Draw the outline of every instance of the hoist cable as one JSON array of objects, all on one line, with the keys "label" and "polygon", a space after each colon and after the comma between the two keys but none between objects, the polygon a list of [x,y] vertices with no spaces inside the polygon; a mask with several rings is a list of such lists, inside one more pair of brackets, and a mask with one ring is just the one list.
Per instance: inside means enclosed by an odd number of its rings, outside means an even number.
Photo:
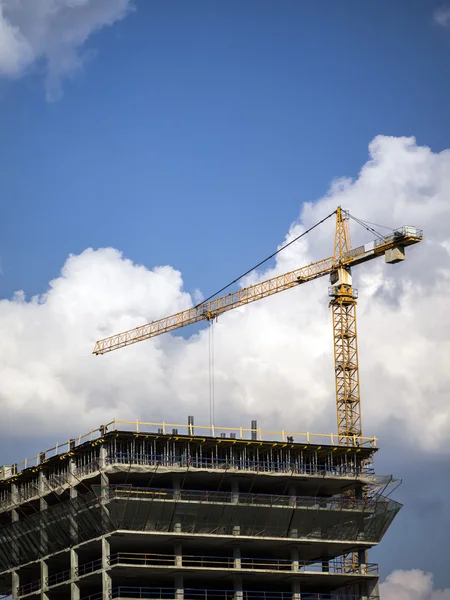
[{"label": "hoist cable", "polygon": [[384,239],[384,236],[368,225],[367,226],[364,222],[357,218],[353,215],[349,213],[348,212],[349,217],[359,224],[368,231],[376,236],[381,239]]},{"label": "hoist cable", "polygon": [[309,233],[332,216],[337,212],[335,210],[327,216],[286,244],[273,253],[269,256],[257,264],[211,295],[193,308],[197,308],[212,299],[219,294],[262,265],[281,252],[295,242]]},{"label": "hoist cable", "polygon": [[395,230],[391,227],[386,226],[379,224],[374,223],[360,219],[361,222],[367,225],[371,225],[375,227],[378,227],[392,231],[394,231]]}]

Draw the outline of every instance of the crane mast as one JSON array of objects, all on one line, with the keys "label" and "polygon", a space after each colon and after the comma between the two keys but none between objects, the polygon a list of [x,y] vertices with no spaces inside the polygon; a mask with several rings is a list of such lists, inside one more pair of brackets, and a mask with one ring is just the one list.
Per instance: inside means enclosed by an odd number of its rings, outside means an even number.
[{"label": "crane mast", "polygon": [[[352,440],[362,436],[357,338],[356,315],[356,301],[357,293],[352,286],[351,267],[338,266],[331,274],[329,294],[332,298],[330,305],[332,313],[334,348],[337,426],[340,444],[345,445],[352,444]],[[336,212],[336,224],[334,254],[337,265],[343,265],[343,258],[351,250],[348,214],[339,207]]]},{"label": "crane mast", "polygon": [[384,255],[387,263],[394,264],[405,259],[405,247],[420,242],[424,233],[415,227],[405,226],[362,246],[350,248],[349,213],[338,206],[336,212],[336,225],[333,256],[316,262],[214,299],[207,301],[188,309],[97,341],[92,354],[101,355],[201,321],[209,321],[228,311],[303,284],[326,275],[331,276],[329,292],[333,326],[337,420],[337,427],[340,445],[356,446],[362,434],[356,318],[357,291],[352,286],[352,267]]}]

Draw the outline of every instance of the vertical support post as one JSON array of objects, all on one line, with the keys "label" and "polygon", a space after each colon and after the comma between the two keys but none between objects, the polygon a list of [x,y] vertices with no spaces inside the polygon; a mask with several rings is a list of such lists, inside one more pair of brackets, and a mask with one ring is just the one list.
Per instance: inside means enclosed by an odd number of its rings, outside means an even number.
[{"label": "vertical support post", "polygon": [[109,477],[106,471],[107,463],[107,449],[105,443],[102,443],[100,447],[99,454],[100,485],[101,492],[100,493],[100,502],[102,511],[101,514],[103,534],[107,533],[109,526],[109,511],[108,507],[109,493]]},{"label": "vertical support post", "polygon": [[176,574],[174,579],[175,581],[175,599],[178,600],[183,600],[184,596],[184,587],[183,578],[182,574]]},{"label": "vertical support post", "polygon": [[48,597],[46,592],[48,591],[48,566],[46,560],[41,559],[40,564],[40,568],[41,588],[41,592],[40,596],[41,600],[48,600]]},{"label": "vertical support post", "polygon": [[99,454],[99,467],[101,479],[101,489],[102,493],[101,494],[102,498],[107,498],[108,494],[109,478],[106,472],[107,460],[107,451],[106,447],[103,442],[100,447]]},{"label": "vertical support post", "polygon": [[76,474],[76,459],[72,456],[69,460],[68,470],[69,474],[69,478],[68,483],[69,481],[70,486],[72,486],[76,485],[77,481],[75,474]]},{"label": "vertical support post", "polygon": [[373,597],[378,598],[380,597],[379,590],[379,584],[377,579],[375,582],[365,582],[361,583],[360,588],[360,594],[361,600],[368,600]]},{"label": "vertical support post", "polygon": [[[294,512],[297,504],[296,487],[294,483],[289,484],[289,506],[293,508],[292,509]],[[299,537],[298,536],[298,529],[294,527],[293,529],[292,526],[290,530],[288,533],[289,536],[295,538]]]},{"label": "vertical support post", "polygon": [[296,580],[295,579],[292,583],[292,600],[301,600],[300,587],[300,581]]},{"label": "vertical support post", "polygon": [[[231,482],[232,493],[231,496],[231,503],[235,505],[239,504],[239,483],[237,479],[232,479]],[[232,531],[233,535],[240,535],[240,524],[236,523],[234,523]],[[237,511],[233,514],[238,514]]]},{"label": "vertical support post", "polygon": [[[17,485],[16,483],[11,483],[11,499],[13,507],[11,511],[11,519],[13,523],[19,521],[19,514],[17,508],[15,508],[19,502],[19,497]],[[17,569],[12,572],[12,596],[13,600],[18,600],[19,596],[20,578],[19,573],[19,569]],[[11,555],[14,562],[18,563],[20,558],[20,551],[18,546],[13,542],[11,550]]]},{"label": "vertical support post", "polygon": [[[181,480],[179,475],[174,475],[172,479],[173,485],[173,497],[176,503],[180,500],[181,494]],[[175,515],[173,524],[173,528],[174,532],[180,533],[182,530],[182,525],[180,520],[179,514],[175,506]]]},{"label": "vertical support post", "polygon": [[188,416],[188,427],[189,435],[194,435],[194,416],[190,416],[192,415]]},{"label": "vertical support post", "polygon": [[289,506],[294,507],[296,506],[296,487],[295,483],[291,483],[288,488],[289,500]]},{"label": "vertical support post", "polygon": [[[45,497],[48,485],[46,476],[41,469],[38,476],[38,486],[39,498],[40,512],[44,512],[46,510],[48,505]],[[40,596],[41,600],[47,600],[48,597],[46,593],[48,589],[48,566],[46,560],[41,559],[40,564],[41,593]],[[41,524],[40,539],[41,551],[44,556],[49,552],[48,544],[48,533],[45,526]]]},{"label": "vertical support post", "polygon": [[[47,502],[44,496],[45,496],[47,489],[47,480],[45,475],[41,470],[39,473],[38,485],[39,501],[40,512],[46,511],[47,507]],[[42,555],[46,555],[48,552],[48,538],[47,531],[45,527],[41,525],[40,538],[41,549]]]},{"label": "vertical support post", "polygon": [[102,600],[107,600],[111,599],[112,585],[111,577],[109,573],[110,564],[109,566],[110,547],[109,540],[104,535],[102,538]]},{"label": "vertical support post", "polygon": [[182,546],[181,542],[176,541],[174,545],[174,552],[175,558],[174,565],[178,567],[182,567],[183,563],[182,550]]},{"label": "vertical support post", "polygon": [[[70,495],[70,500],[75,499],[78,495],[75,485],[76,480],[74,476],[76,464],[73,458],[71,458],[69,464],[69,471]],[[73,546],[79,542],[78,537],[78,524],[75,516],[75,511],[73,511],[70,517],[70,537]]]},{"label": "vertical support post", "polygon": [[298,547],[296,546],[291,549],[291,570],[295,572],[299,572],[299,554]]},{"label": "vertical support post", "polygon": [[234,504],[238,504],[239,502],[239,484],[238,480],[233,478],[231,481],[231,489],[232,493],[231,498],[231,503]]},{"label": "vertical support post", "polygon": [[20,582],[19,571],[15,569],[12,573],[12,599],[14,600],[18,600],[19,598],[19,592]]},{"label": "vertical support post", "polygon": [[253,440],[257,440],[257,420],[252,420],[251,423],[251,439]]},{"label": "vertical support post", "polygon": [[329,560],[323,560],[322,563],[322,572],[326,572],[328,573],[330,569],[329,562]]},{"label": "vertical support post", "polygon": [[233,548],[234,569],[241,569],[241,549],[239,545],[234,545]]},{"label": "vertical support post", "polygon": [[80,600],[80,590],[78,582],[79,577],[78,576],[78,551],[74,548],[70,548],[70,557],[71,583],[71,600]]},{"label": "vertical support post", "polygon": [[365,570],[367,569],[368,557],[368,551],[366,550],[360,550],[357,555],[358,557],[359,572],[362,574],[365,574]]},{"label": "vertical support post", "polygon": [[235,592],[234,597],[235,600],[243,600],[243,592],[242,577],[238,576],[234,576],[236,577],[233,577],[234,589]]}]

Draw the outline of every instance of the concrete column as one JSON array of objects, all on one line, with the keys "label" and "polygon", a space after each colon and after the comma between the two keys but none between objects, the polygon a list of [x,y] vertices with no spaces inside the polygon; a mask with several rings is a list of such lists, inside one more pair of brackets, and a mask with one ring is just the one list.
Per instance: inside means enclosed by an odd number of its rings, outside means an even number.
[{"label": "concrete column", "polygon": [[330,569],[329,564],[329,560],[323,560],[322,563],[322,572],[329,572]]},{"label": "concrete column", "polygon": [[[13,506],[17,506],[19,502],[19,496],[18,491],[17,484],[13,483],[11,485],[11,499]],[[11,555],[12,559],[15,564],[20,564],[20,554],[19,547],[13,542],[11,550]],[[11,519],[13,523],[19,521],[19,513],[17,508],[12,508],[11,513]]]},{"label": "concrete column", "polygon": [[295,507],[296,505],[296,486],[294,483],[290,483],[288,489],[288,493],[290,497],[290,500],[289,505]]},{"label": "concrete column", "polygon": [[[71,515],[70,518],[70,531],[71,543],[74,545],[78,543],[79,543],[78,534],[78,523],[75,517],[76,516]],[[71,500],[76,498],[78,495],[78,493],[75,487],[71,487],[70,490],[70,496]]]},{"label": "concrete column", "polygon": [[103,600],[109,600],[112,590],[112,581],[109,572],[110,564],[109,566],[110,546],[109,541],[107,537],[102,537],[102,584]]},{"label": "concrete column", "polygon": [[[175,501],[180,500],[181,494],[181,479],[179,475],[174,475],[172,479],[173,485],[173,497]],[[173,526],[173,532],[182,532],[182,525],[177,515],[175,515]]]},{"label": "concrete column", "polygon": [[232,492],[231,497],[231,503],[234,504],[238,504],[239,502],[239,483],[237,479],[232,479],[231,484],[231,488]]},{"label": "concrete column", "polygon": [[80,600],[80,591],[79,584],[76,582],[72,582],[71,585],[71,596],[70,600]]},{"label": "concrete column", "polygon": [[174,552],[175,558],[174,562],[175,566],[180,567],[182,567],[183,562],[182,555],[182,546],[180,542],[175,542],[174,547]]},{"label": "concrete column", "polygon": [[295,572],[299,572],[299,556],[298,547],[293,547],[291,550],[291,570]]},{"label": "concrete column", "polygon": [[234,568],[237,569],[241,569],[241,550],[240,546],[234,544],[233,548]]},{"label": "concrete column", "polygon": [[20,579],[18,570],[12,572],[12,599],[14,600],[18,600],[19,598],[19,593]]},{"label": "concrete column", "polygon": [[363,573],[365,569],[368,562],[368,551],[366,550],[361,550],[359,551],[358,552],[358,560],[360,573]]},{"label": "concrete column", "polygon": [[243,598],[243,591],[242,578],[240,577],[234,577],[233,579],[234,585],[234,589],[235,593],[234,596],[235,600],[242,600]]},{"label": "concrete column", "polygon": [[[17,600],[19,597],[19,593],[18,591],[20,584],[19,570],[12,571],[12,596],[13,600]],[[13,506],[17,506],[18,502],[18,491],[17,484],[13,483],[11,485],[11,499]],[[19,548],[13,544],[11,550],[11,555],[13,560],[16,564],[20,561],[20,557]],[[13,523],[19,521],[19,514],[17,508],[12,508],[11,513],[11,519]]]},{"label": "concrete column", "polygon": [[[38,486],[40,510],[42,512],[46,510],[48,505],[44,496],[47,494],[48,490],[47,478],[43,471],[39,471],[39,475]],[[48,600],[47,592],[48,588],[48,566],[46,560],[40,560],[41,591],[40,596],[41,600]],[[49,552],[48,541],[48,532],[45,527],[41,526],[40,536],[41,548],[42,553],[45,555]]]},{"label": "concrete column", "polygon": [[183,600],[184,596],[184,587],[183,578],[182,574],[176,574],[174,578],[175,590],[175,599],[178,600]]},{"label": "concrete column", "polygon": [[173,475],[172,479],[173,491],[173,497],[176,501],[180,500],[181,494],[180,495],[181,487],[181,479],[179,475]]},{"label": "concrete column", "polygon": [[46,507],[47,509],[47,503],[44,497],[47,493],[49,489],[46,476],[43,471],[39,471],[38,487],[38,491],[40,500],[40,504],[41,506],[40,510],[45,510]]},{"label": "concrete column", "polygon": [[[16,483],[12,483],[11,486],[11,500],[13,507],[17,506],[19,502],[19,495],[17,485]],[[14,521],[19,520],[18,514],[16,508],[13,508],[11,512],[12,512],[12,520]]]},{"label": "concrete column", "polygon": [[[238,480],[234,479],[232,479],[231,484],[231,503],[235,505],[239,504],[239,484]],[[235,526],[234,524],[232,531],[233,535],[240,535],[240,525],[236,524]]]},{"label": "concrete column", "polygon": [[292,586],[292,600],[301,600],[300,586],[300,582],[298,581],[293,581]]},{"label": "concrete column", "polygon": [[40,596],[41,600],[48,600],[48,597],[46,592],[48,591],[48,566],[46,561],[41,559],[40,564],[40,568],[41,588],[41,592]]},{"label": "concrete column", "polygon": [[[296,497],[297,492],[295,484],[291,483],[289,486],[288,493],[290,497],[289,500],[289,506],[290,504],[294,511],[297,504],[297,495]],[[293,538],[297,538],[298,536],[298,529],[296,528],[291,528],[289,532],[289,536]]]},{"label": "concrete column", "polygon": [[68,465],[69,477],[68,482],[71,486],[75,486],[77,482],[77,480],[75,476],[76,470],[76,461],[72,456],[69,460],[69,467]]},{"label": "concrete column", "polygon": [[76,549],[72,548],[70,550],[70,561],[71,579],[72,579],[71,586],[71,600],[80,600],[80,591],[78,583],[78,562],[79,564],[78,557],[78,553]]},{"label": "concrete column", "polygon": [[107,463],[107,452],[106,448],[103,443],[100,447],[99,459],[99,463],[101,483],[101,495],[102,499],[108,499],[109,495],[109,479],[108,475],[106,471]]},{"label": "concrete column", "polygon": [[109,477],[106,471],[107,461],[107,451],[105,446],[103,443],[100,447],[99,456],[100,480],[100,501],[102,510],[101,514],[102,526],[102,532],[107,533],[110,527],[109,510],[108,508],[110,491],[109,486]]},{"label": "concrete column", "polygon": [[360,588],[361,590],[360,595],[361,593],[361,600],[368,600],[373,597],[379,598],[379,587],[378,580],[372,582],[366,582],[362,583]]},{"label": "concrete column", "polygon": [[[47,510],[47,502],[44,497],[48,490],[48,486],[46,477],[42,470],[39,473],[38,487],[40,510],[41,512]],[[48,533],[45,527],[41,527],[40,536],[41,550],[44,556],[48,553]],[[44,584],[44,581],[41,582]]]}]

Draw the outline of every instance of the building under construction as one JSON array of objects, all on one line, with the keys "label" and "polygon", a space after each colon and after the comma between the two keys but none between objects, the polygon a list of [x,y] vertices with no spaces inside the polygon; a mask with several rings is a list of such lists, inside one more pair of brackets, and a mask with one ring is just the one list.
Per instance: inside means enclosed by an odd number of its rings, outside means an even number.
[{"label": "building under construction", "polygon": [[19,464],[4,468],[0,485],[0,562],[1,592],[16,599],[85,600],[160,598],[183,600],[232,599],[303,600],[378,599],[378,567],[369,562],[368,550],[380,541],[401,505],[383,496],[381,479],[375,475],[370,462],[376,450],[376,439],[359,437],[352,446],[339,444],[337,436],[287,432],[266,432],[259,429],[255,420],[248,429],[198,427],[191,416],[187,425],[113,422]]},{"label": "building under construction", "polygon": [[[351,268],[381,256],[391,265],[405,260],[405,247],[421,242],[422,231],[408,225],[383,236],[339,207],[329,216],[337,215],[333,256],[203,303],[170,316],[96,342],[93,354],[104,354],[191,324],[214,320],[221,314],[329,274],[333,330],[338,435],[261,431],[254,420],[249,429],[196,426],[190,416],[187,425],[111,422],[83,437],[38,455],[34,460],[4,468],[0,484],[0,581],[4,594],[12,593],[13,599],[84,600],[159,598],[182,600],[253,600],[366,600],[378,598],[378,569],[368,558],[369,549],[378,544],[401,506],[382,494],[390,479],[376,476],[371,465],[377,440],[362,437],[356,323],[356,291],[352,285]],[[371,243],[351,249],[348,222],[351,217],[379,237]]]}]

